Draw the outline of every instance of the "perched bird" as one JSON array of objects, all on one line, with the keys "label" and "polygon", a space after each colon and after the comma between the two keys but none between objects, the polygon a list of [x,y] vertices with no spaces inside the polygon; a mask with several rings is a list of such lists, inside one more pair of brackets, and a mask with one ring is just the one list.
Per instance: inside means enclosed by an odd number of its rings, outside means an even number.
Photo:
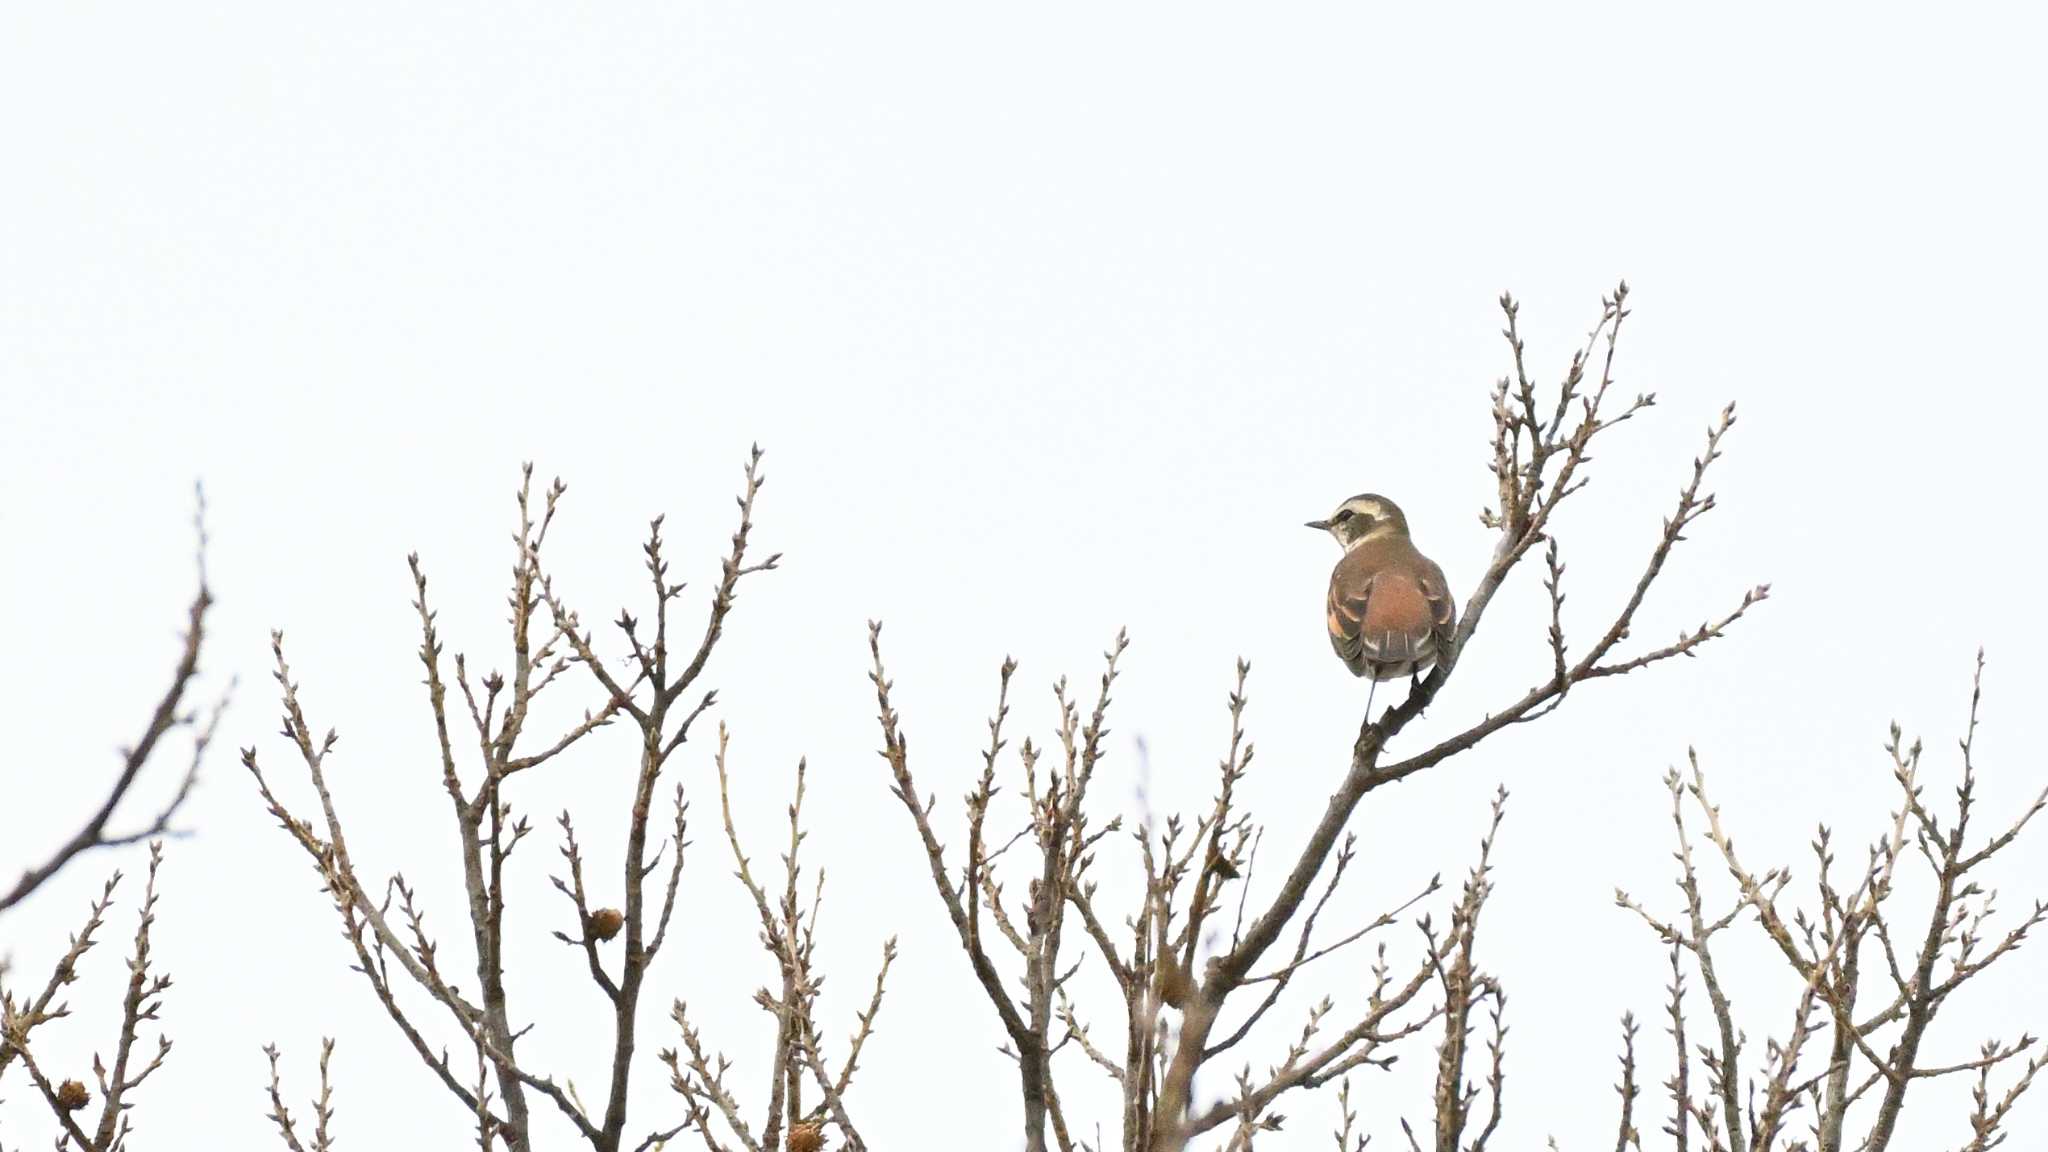
[{"label": "perched bird", "polygon": [[1344,501],[1328,519],[1308,522],[1307,527],[1327,531],[1346,549],[1331,575],[1327,601],[1327,631],[1336,652],[1354,674],[1378,682],[1408,675],[1416,677],[1449,653],[1455,631],[1456,610],[1443,570],[1414,547],[1404,513],[1388,498],[1364,493]]}]

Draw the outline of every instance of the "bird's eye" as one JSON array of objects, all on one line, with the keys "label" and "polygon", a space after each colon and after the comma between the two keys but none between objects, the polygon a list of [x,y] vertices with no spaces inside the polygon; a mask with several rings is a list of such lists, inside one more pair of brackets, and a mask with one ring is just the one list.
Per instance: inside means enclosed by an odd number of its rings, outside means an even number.
[{"label": "bird's eye", "polygon": [[1347,508],[1339,511],[1334,518],[1338,522],[1345,522],[1352,518],[1354,514],[1352,510]]}]

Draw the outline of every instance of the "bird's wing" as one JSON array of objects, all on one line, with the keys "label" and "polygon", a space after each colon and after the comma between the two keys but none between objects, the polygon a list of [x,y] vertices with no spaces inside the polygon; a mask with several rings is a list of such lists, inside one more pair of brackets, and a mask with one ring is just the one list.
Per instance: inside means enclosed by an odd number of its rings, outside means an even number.
[{"label": "bird's wing", "polygon": [[1424,558],[1422,567],[1421,590],[1429,606],[1432,620],[1432,635],[1435,657],[1440,662],[1447,662],[1450,658],[1456,632],[1457,607],[1446,578],[1437,564]]},{"label": "bird's wing", "polygon": [[1362,639],[1363,623],[1368,612],[1374,580],[1370,577],[1355,581],[1346,581],[1341,567],[1330,583],[1326,611],[1328,632],[1333,648],[1346,665],[1357,675],[1366,674],[1366,647]]}]

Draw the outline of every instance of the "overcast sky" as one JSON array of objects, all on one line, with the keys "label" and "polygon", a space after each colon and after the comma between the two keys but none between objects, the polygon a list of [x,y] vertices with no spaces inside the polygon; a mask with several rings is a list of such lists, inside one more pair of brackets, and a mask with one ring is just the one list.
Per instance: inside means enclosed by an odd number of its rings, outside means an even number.
[{"label": "overcast sky", "polygon": [[[1831,823],[1852,861],[1889,810],[1886,722],[1927,737],[1931,796],[1947,798],[1976,647],[1988,646],[1983,811],[2004,815],[2041,786],[2037,703],[2048,688],[2038,556],[2045,288],[2042,25],[2032,9],[1572,8],[1030,4],[671,4],[13,5],[0,18],[1,599],[12,607],[0,779],[0,872],[41,857],[92,805],[171,667],[192,573],[191,483],[207,486],[218,616],[204,656],[209,690],[240,678],[225,733],[165,865],[157,947],[175,1052],[135,1103],[141,1147],[270,1148],[261,1044],[281,1044],[293,1097],[309,1094],[320,1036],[337,1035],[338,1130],[352,1146],[452,1147],[466,1120],[379,1013],[302,855],[264,815],[233,748],[253,744],[297,801],[308,794],[277,733],[266,634],[283,627],[314,725],[342,732],[331,770],[359,863],[415,880],[449,949],[460,950],[459,870],[420,680],[405,554],[422,554],[452,649],[499,666],[519,462],[571,486],[552,544],[559,588],[594,622],[643,603],[638,543],[659,512],[695,613],[723,550],[747,445],[768,449],[757,541],[786,565],[748,583],[713,669],[758,866],[770,867],[792,766],[811,757],[812,863],[826,865],[826,1022],[840,1045],[888,933],[904,950],[853,1104],[878,1149],[1014,1140],[1015,1084],[878,761],[863,622],[880,617],[917,768],[954,844],[1001,658],[1021,660],[1014,721],[1048,737],[1055,676],[1091,682],[1118,626],[1132,631],[1101,798],[1134,816],[1142,736],[1155,807],[1203,803],[1224,745],[1232,658],[1252,660],[1253,799],[1275,847],[1297,843],[1343,770],[1364,699],[1321,635],[1331,541],[1299,527],[1362,489],[1389,494],[1461,588],[1486,562],[1488,386],[1506,367],[1495,297],[1518,295],[1535,365],[1553,379],[1619,278],[1634,288],[1618,386],[1660,402],[1612,440],[1562,530],[1574,636],[1589,639],[1627,588],[1715,412],[1740,402],[1707,516],[1642,614],[1634,644],[1660,643],[1769,580],[1774,598],[1702,658],[1574,692],[1562,711],[1367,802],[1354,918],[1469,864],[1495,786],[1513,792],[1481,953],[1510,990],[1509,1148],[1611,1141],[1618,1016],[1644,1017],[1644,1080],[1666,1077],[1663,950],[1611,897],[1613,889],[1674,909],[1664,772],[1696,745],[1746,857],[1810,875],[1812,826]],[[541,1069],[598,1093],[607,1014],[555,929],[553,814],[572,807],[593,852],[616,861],[631,748],[616,732],[514,796],[542,828],[524,851],[512,994]],[[678,772],[697,800],[682,926],[646,1002],[643,1048],[674,1044],[665,1006],[683,995],[758,1107],[771,1029],[749,994],[773,977],[717,829],[708,744],[692,743]],[[1407,749],[1501,707],[1545,672],[1537,572],[1521,572]],[[1940,1020],[1931,1058],[1966,1059],[1986,1035],[2048,1027],[2043,958],[2029,949]],[[106,873],[133,854],[89,856],[0,924],[19,979],[45,967]],[[133,902],[123,901],[44,1057],[79,1075],[109,1036]],[[1755,1053],[1790,1019],[1790,976],[1749,927],[1724,960]],[[1424,1044],[1393,1074],[1360,1083],[1376,1141],[1426,1117]],[[1902,1147],[1963,1142],[1962,1085],[1932,1088]],[[2000,872],[2015,911],[2043,892],[2048,840],[2030,840]],[[40,1147],[50,1129],[15,1076],[0,1123],[7,1146]],[[633,1127],[676,1119],[677,1102],[646,1058]],[[1362,998],[1363,954],[1317,975],[1343,1014]],[[1326,1140],[1331,1106],[1296,1102],[1287,1148]],[[2027,1101],[2020,1144],[2048,1134],[2048,1100]]]}]

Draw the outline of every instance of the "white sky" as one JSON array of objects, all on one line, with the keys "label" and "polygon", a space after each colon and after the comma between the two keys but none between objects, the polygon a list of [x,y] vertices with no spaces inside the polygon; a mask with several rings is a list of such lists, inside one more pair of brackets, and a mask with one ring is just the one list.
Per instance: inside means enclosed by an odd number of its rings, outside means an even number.
[{"label": "white sky", "polygon": [[[939,794],[952,845],[1002,655],[1021,659],[1016,728],[1049,735],[1053,676],[1091,681],[1118,625],[1132,629],[1104,798],[1134,812],[1135,736],[1149,740],[1155,799],[1193,804],[1210,794],[1233,656],[1248,656],[1268,853],[1297,841],[1343,768],[1362,698],[1321,637],[1320,594],[1335,549],[1298,525],[1364,488],[1401,500],[1421,541],[1463,585],[1485,561],[1487,385],[1505,366],[1494,296],[1518,294],[1537,364],[1552,377],[1618,277],[1636,288],[1620,383],[1661,403],[1609,446],[1564,533],[1575,635],[1588,639],[1634,572],[1713,412],[1741,402],[1711,514],[1643,614],[1637,641],[1659,643],[1767,579],[1775,598],[1702,660],[1577,692],[1560,714],[1367,802],[1356,915],[1468,862],[1495,785],[1514,791],[1482,948],[1511,991],[1509,1148],[1611,1140],[1616,1017],[1642,1016],[1646,1083],[1667,1076],[1661,947],[1611,901],[1616,884],[1673,908],[1663,771],[1697,743],[1746,855],[1811,876],[1811,826],[1829,821],[1852,860],[1890,804],[1881,738],[1891,717],[1928,738],[1933,795],[1946,798],[1976,645],[1991,652],[1982,752],[1987,820],[2040,787],[2030,701],[2048,688],[2037,564],[2044,231],[2038,14],[2015,7],[1924,16],[1737,6],[1690,18],[1630,4],[1559,12],[1186,5],[354,5],[15,5],[0,15],[1,598],[13,606],[0,779],[0,871],[41,856],[92,802],[169,668],[190,574],[190,482],[207,484],[219,609],[205,661],[210,685],[242,678],[228,727],[165,868],[157,946],[176,1051],[135,1103],[145,1145],[270,1148],[261,1044],[283,1044],[293,1098],[309,1094],[319,1036],[336,1033],[339,1130],[350,1142],[450,1147],[465,1121],[375,1009],[303,858],[263,814],[232,748],[251,743],[304,796],[275,728],[265,633],[283,626],[314,722],[343,732],[332,768],[359,862],[418,882],[450,952],[459,953],[458,871],[416,663],[404,554],[423,553],[451,648],[496,665],[518,462],[571,483],[553,547],[560,586],[593,622],[641,602],[637,550],[647,517],[665,510],[677,568],[709,584],[749,441],[770,449],[757,538],[786,568],[749,583],[715,666],[758,865],[771,867],[790,766],[812,758],[813,862],[828,865],[827,1020],[842,1037],[888,932],[904,950],[854,1104],[874,1147],[936,1147],[948,1132],[1014,1138],[1015,1084],[878,761],[862,622],[881,616],[921,782]],[[772,976],[717,831],[707,743],[680,761],[697,803],[685,922],[646,1001],[635,1130],[678,1114],[651,1054],[675,1041],[665,1006],[685,995],[758,1111],[768,1024],[747,997]],[[553,813],[572,806],[595,853],[617,852],[628,756],[618,732],[516,798],[542,827],[526,848],[513,991],[536,1067],[600,1093],[604,1012],[555,928]],[[1502,600],[1412,747],[1509,701],[1543,671],[1535,570]],[[1989,1031],[2048,1026],[2040,956],[2028,949],[1939,1025],[1931,1057],[1966,1058]],[[90,857],[4,922],[19,979],[45,965],[105,873],[135,855]],[[1726,959],[1755,1054],[1790,1018],[1786,974],[1753,930]],[[49,1051],[105,1045],[132,903],[124,902]],[[1377,1141],[1424,1117],[1422,1044],[1397,1076],[1362,1083]],[[1902,1147],[1964,1140],[1958,1092],[1935,1088]],[[2048,849],[2031,840],[2007,862],[2013,911],[2041,893]],[[14,1077],[0,1140],[36,1147],[49,1127]],[[1356,1005],[1365,956],[1330,964],[1313,987]],[[1295,1103],[1289,1148],[1326,1140],[1331,1108]],[[2048,1100],[2027,1101],[2020,1134],[2048,1132]]]}]

